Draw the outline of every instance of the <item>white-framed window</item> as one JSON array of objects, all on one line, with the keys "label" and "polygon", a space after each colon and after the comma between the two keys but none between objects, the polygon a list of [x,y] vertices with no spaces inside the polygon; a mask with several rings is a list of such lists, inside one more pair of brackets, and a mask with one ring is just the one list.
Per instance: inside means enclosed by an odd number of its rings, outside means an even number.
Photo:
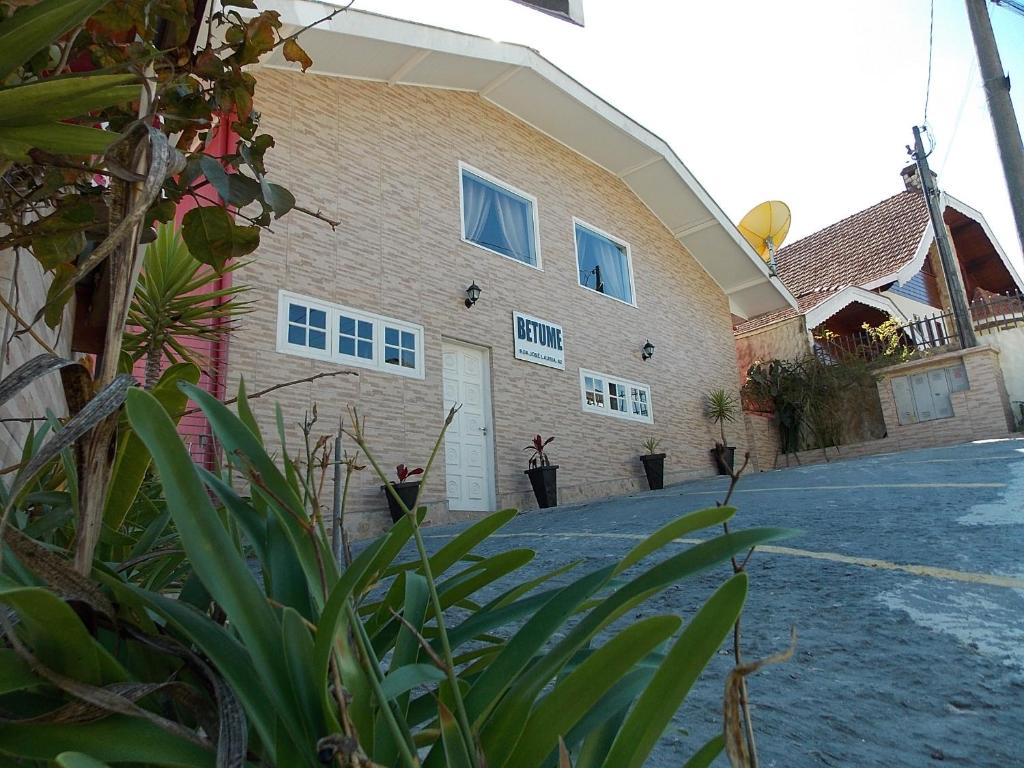
[{"label": "white-framed window", "polygon": [[424,334],[422,326],[322,301],[281,289],[279,294],[277,351],[286,353],[418,378],[424,378],[423,347]]},{"label": "white-framed window", "polygon": [[578,269],[578,279],[580,286],[636,307],[635,289],[629,244],[574,217],[574,235]]},{"label": "white-framed window", "polygon": [[653,423],[653,414],[650,386],[643,384],[580,368],[581,403],[584,411],[647,423]]},{"label": "white-framed window", "polygon": [[538,219],[536,198],[460,161],[460,203],[463,241],[537,269],[541,269],[540,252],[538,238]]},{"label": "white-framed window", "polygon": [[320,359],[328,359],[331,355],[330,330],[331,306],[308,297],[296,296],[282,297],[279,306],[279,351],[286,351]]}]

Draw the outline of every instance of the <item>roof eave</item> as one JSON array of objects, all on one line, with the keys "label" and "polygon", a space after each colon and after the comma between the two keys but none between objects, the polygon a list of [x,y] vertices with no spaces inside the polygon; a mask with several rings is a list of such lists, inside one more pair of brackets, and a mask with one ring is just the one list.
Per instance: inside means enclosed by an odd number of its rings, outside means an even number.
[{"label": "roof eave", "polygon": [[[797,304],[792,295],[750,247],[733,224],[665,142],[569,76],[531,48],[369,13],[349,10],[304,33],[303,43],[315,61],[311,73],[404,85],[474,92],[622,180],[686,249],[728,297],[731,311],[746,318]],[[309,0],[257,0],[261,10],[271,6],[280,13],[285,35],[323,19],[336,6]],[[278,50],[264,61],[267,67],[294,69]],[[349,37],[350,46],[338,45],[338,36]],[[365,56],[368,45],[376,55]]]}]

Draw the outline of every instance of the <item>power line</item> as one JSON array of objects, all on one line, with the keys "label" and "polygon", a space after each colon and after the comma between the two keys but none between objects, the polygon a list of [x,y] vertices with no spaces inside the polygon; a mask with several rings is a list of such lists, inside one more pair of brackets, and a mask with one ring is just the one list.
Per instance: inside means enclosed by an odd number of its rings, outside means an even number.
[{"label": "power line", "polygon": [[924,112],[922,124],[927,126],[928,109],[930,97],[930,90],[932,75],[932,67],[934,40],[934,9],[935,7],[934,0],[931,0],[930,7],[929,42],[926,92],[924,106]]}]

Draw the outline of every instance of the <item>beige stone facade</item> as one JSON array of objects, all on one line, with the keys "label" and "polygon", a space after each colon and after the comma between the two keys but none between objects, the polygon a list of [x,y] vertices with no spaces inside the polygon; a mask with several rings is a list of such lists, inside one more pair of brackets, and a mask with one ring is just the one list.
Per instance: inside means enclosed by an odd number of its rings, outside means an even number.
[{"label": "beige stone facade", "polygon": [[[998,346],[984,342],[980,347],[944,353],[900,364],[883,370],[877,386],[887,434],[884,438],[784,455],[780,453],[777,427],[770,416],[745,412],[745,426],[755,469],[762,471],[785,467],[968,442],[975,440],[1005,438],[1013,427],[1009,398],[1000,363],[1001,354]],[[899,420],[892,379],[954,366],[963,362],[970,388],[949,395],[954,416],[902,425]]]},{"label": "beige stone facade", "polygon": [[[298,212],[274,223],[251,264],[238,272],[238,281],[252,285],[256,308],[230,340],[229,391],[243,375],[250,391],[340,367],[275,351],[279,289],[424,326],[425,377],[421,380],[365,370],[276,391],[294,449],[298,422],[317,403],[321,432],[330,433],[348,405],[358,406],[383,466],[424,465],[443,420],[441,349],[445,337],[486,348],[489,355],[498,507],[533,507],[524,449],[535,432],[556,437],[549,450],[558,466],[561,503],[615,494],[646,487],[638,457],[645,437],[658,436],[667,455],[666,482],[712,473],[713,432],[701,415],[701,395],[714,387],[738,388],[728,299],[706,272],[620,179],[474,94],[264,70],[258,73],[257,107],[276,142],[272,178],[293,190],[300,204],[341,222],[337,230]],[[542,271],[461,241],[459,163],[467,163],[537,198]],[[635,307],[579,287],[573,222],[575,216],[629,243],[636,291]],[[654,423],[648,425],[582,411],[579,367],[647,384],[652,391]],[[512,311],[520,311],[561,325],[565,335],[565,371],[513,359]],[[388,524],[380,482],[366,469],[349,492],[350,527],[356,536],[368,535]],[[443,454],[424,493],[434,521],[447,520]],[[273,434],[273,404],[259,400],[255,409],[267,433]],[[475,308],[464,307],[465,289],[474,280],[484,291]],[[657,346],[653,359],[643,362],[640,349],[648,339]],[[742,425],[733,436],[743,450]]]},{"label": "beige stone facade", "polygon": [[747,332],[735,335],[735,341],[738,370],[741,382],[746,380],[746,373],[752,363],[774,359],[791,360],[800,360],[813,352],[804,316],[798,315]]},{"label": "beige stone facade", "polygon": [[[0,467],[10,466],[20,460],[23,444],[33,423],[25,419],[43,419],[49,412],[59,417],[66,415],[66,405],[59,375],[52,373],[34,381],[0,406]],[[29,252],[0,251],[0,289],[7,303],[15,309],[19,317],[30,321],[44,305],[50,280],[34,257]],[[35,340],[4,307],[0,305],[0,379],[34,357],[48,351]],[[34,324],[33,330],[52,349],[62,356],[70,356],[70,336],[68,323],[64,323],[65,332],[52,331],[43,322]],[[65,315],[66,319],[71,317],[70,308]],[[42,423],[35,422],[37,431]]]}]

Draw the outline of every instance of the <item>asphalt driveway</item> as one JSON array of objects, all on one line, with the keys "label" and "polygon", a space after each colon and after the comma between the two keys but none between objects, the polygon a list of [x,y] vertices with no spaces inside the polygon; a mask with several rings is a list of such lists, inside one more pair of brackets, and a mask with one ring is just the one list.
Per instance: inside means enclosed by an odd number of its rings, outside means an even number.
[{"label": "asphalt driveway", "polygon": [[[791,624],[800,632],[797,652],[790,663],[764,669],[749,681],[761,763],[766,768],[805,766],[1024,766],[1024,479],[1024,440],[1010,440],[896,454],[745,476],[733,500],[739,511],[733,527],[783,526],[801,529],[800,536],[755,554],[750,563],[751,589],[744,615],[744,654],[748,659],[769,655],[787,646]],[[528,571],[539,573],[584,555],[587,571],[627,552],[640,537],[682,513],[711,505],[725,493],[725,479],[709,479],[624,498],[521,515],[491,540],[483,554],[514,545],[538,551]],[[653,753],[650,765],[676,768],[719,727],[722,686],[732,658],[728,640]],[[677,585],[636,615],[673,612],[687,617],[726,575],[725,571]],[[441,544],[456,528],[435,528],[428,531],[432,544]]]}]

